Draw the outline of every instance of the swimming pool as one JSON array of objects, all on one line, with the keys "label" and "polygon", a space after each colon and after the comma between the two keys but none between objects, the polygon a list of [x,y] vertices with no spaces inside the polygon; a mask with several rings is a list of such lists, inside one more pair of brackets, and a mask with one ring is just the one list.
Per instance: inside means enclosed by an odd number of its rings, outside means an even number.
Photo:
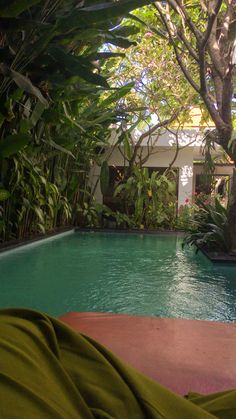
[{"label": "swimming pool", "polygon": [[177,235],[158,235],[106,233],[80,233],[76,232],[21,248],[0,254],[0,307],[26,307],[44,311],[52,315],[58,315],[70,311],[99,311],[180,318],[214,320],[227,322],[236,320],[236,267],[218,265],[214,265],[201,254],[195,255],[193,249],[181,249],[182,238]]}]

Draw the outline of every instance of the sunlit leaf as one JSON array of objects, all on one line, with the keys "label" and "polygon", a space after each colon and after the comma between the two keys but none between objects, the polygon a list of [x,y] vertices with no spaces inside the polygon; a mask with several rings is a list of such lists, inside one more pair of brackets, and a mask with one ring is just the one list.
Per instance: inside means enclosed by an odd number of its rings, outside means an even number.
[{"label": "sunlit leaf", "polygon": [[15,70],[10,70],[9,74],[14,81],[20,88],[21,89],[26,92],[33,95],[38,98],[39,101],[46,107],[48,107],[48,103],[46,99],[44,97],[39,89],[35,86],[32,83],[28,77],[26,77],[18,72],[14,71]]},{"label": "sunlit leaf", "polygon": [[1,189],[0,187],[0,200],[1,202],[7,200],[10,196],[10,192],[4,189]]}]

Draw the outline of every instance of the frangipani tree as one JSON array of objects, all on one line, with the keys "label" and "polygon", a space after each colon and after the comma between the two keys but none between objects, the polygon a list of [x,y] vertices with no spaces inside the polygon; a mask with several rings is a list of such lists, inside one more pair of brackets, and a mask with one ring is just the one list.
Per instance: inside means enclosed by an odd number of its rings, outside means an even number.
[{"label": "frangipani tree", "polygon": [[[168,97],[172,104],[176,101],[179,91],[186,93],[178,96],[182,105],[187,91],[192,97],[189,103],[196,104],[205,108],[215,125],[215,129],[208,132],[206,139],[208,146],[215,143],[219,144],[236,166],[236,153],[234,127],[234,113],[233,100],[234,96],[236,53],[236,0],[199,0],[194,2],[187,0],[167,0],[165,1],[157,1],[142,11],[131,16],[134,21],[143,24],[145,31],[143,35],[147,42],[144,57],[147,62],[146,75],[150,70],[162,68],[163,62],[167,64],[167,70],[162,72],[162,76],[158,80],[155,93],[159,91],[164,93],[163,97]],[[232,201],[229,214],[229,219],[231,227],[232,250],[236,251],[236,173],[234,169]],[[162,57],[158,56],[158,52],[152,53],[154,44],[158,50],[162,39]],[[150,96],[152,99],[157,97],[152,91]],[[174,86],[174,80],[173,73],[177,79]],[[159,111],[166,107],[158,106]],[[165,98],[162,103],[166,105]],[[170,112],[174,108],[170,106]],[[142,79],[140,85],[143,87]]]},{"label": "frangipani tree", "polygon": [[[197,93],[200,102],[204,104],[215,125],[215,129],[208,134],[207,142],[220,144],[236,166],[236,153],[233,124],[234,117],[233,106],[233,94],[236,58],[236,0],[201,0],[194,2],[182,0],[168,0],[164,2],[155,2],[153,7],[156,18],[156,28],[163,31],[167,37],[175,56],[175,60],[189,85]],[[236,252],[236,169],[234,169],[232,202],[229,214],[231,229],[232,250]]]}]

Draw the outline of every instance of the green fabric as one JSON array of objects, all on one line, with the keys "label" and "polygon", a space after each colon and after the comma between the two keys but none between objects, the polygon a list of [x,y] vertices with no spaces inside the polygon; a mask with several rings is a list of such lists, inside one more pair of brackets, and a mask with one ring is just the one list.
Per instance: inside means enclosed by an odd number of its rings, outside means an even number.
[{"label": "green fabric", "polygon": [[0,311],[0,418],[8,419],[39,419],[55,418],[76,419],[80,418],[89,419],[94,418],[139,419],[148,418],[187,419],[236,418],[236,392],[232,391],[214,395],[206,396],[190,394],[188,400],[176,395],[144,376],[125,364],[104,347],[86,336],[78,334],[56,319],[34,311],[9,309]]}]

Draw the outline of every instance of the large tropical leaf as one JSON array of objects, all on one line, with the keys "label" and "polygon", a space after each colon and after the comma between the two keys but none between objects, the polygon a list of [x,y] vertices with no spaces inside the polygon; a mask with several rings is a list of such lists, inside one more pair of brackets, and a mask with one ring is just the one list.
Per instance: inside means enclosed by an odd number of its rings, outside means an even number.
[{"label": "large tropical leaf", "polygon": [[93,84],[105,87],[105,88],[109,88],[107,81],[103,77],[98,74],[92,72],[90,68],[91,66],[89,60],[86,67],[85,62],[84,58],[77,57],[65,52],[63,49],[55,46],[56,47],[50,47],[49,52],[53,59],[59,63],[63,67],[73,76],[78,76],[90,83]]},{"label": "large tropical leaf", "polygon": [[8,0],[8,2],[7,6],[2,8],[2,10],[0,10],[0,16],[1,18],[10,17],[16,17],[26,10],[29,10],[31,6],[32,6],[40,2],[42,0]]},{"label": "large tropical leaf", "polygon": [[132,25],[124,26],[121,25],[110,31],[114,34],[124,37],[128,37],[128,36],[137,34],[139,32],[139,28],[136,26]]},{"label": "large tropical leaf", "polygon": [[88,28],[90,25],[102,23],[107,21],[111,21],[116,18],[123,17],[131,11],[154,2],[154,0],[120,0],[115,2],[109,3],[100,3],[87,7],[82,8],[77,10],[73,10],[69,15],[59,19],[57,27],[58,31],[65,32],[71,31],[76,28]]},{"label": "large tropical leaf", "polygon": [[107,162],[105,161],[104,161],[101,167],[100,180],[100,185],[102,194],[105,195],[109,186],[109,167]]},{"label": "large tropical leaf", "polygon": [[46,142],[57,150],[61,152],[71,156],[72,158],[76,158],[75,157],[69,150],[62,146],[57,143],[51,139],[50,140]]},{"label": "large tropical leaf", "polygon": [[95,54],[92,56],[88,58],[98,60],[113,58],[116,57],[125,57],[125,54],[120,52],[99,52]]},{"label": "large tropical leaf", "polygon": [[126,185],[123,183],[121,184],[119,184],[116,188],[114,192],[114,197],[118,196],[118,195],[126,189]]},{"label": "large tropical leaf", "polygon": [[124,145],[124,146],[125,155],[129,161],[131,158],[131,148],[128,136],[126,135],[125,135],[123,143]]},{"label": "large tropical leaf", "polygon": [[105,112],[98,116],[99,117],[94,117],[94,119],[90,121],[86,121],[85,124],[85,128],[91,127],[106,121],[114,121],[115,115],[115,113],[112,113],[111,111],[109,112]]},{"label": "large tropical leaf", "polygon": [[12,70],[9,71],[9,76],[12,78],[19,88],[30,94],[31,94],[38,98],[39,101],[46,107],[48,107],[48,103],[46,99],[44,97],[41,92],[37,87],[33,85],[29,78],[28,78],[16,71]]},{"label": "large tropical leaf", "polygon": [[43,105],[40,101],[38,101],[32,113],[30,120],[31,127],[34,127],[37,123],[41,117],[45,109],[44,103]]},{"label": "large tropical leaf", "polygon": [[[81,9],[83,11],[94,12],[107,13],[107,17],[114,17],[114,13],[116,16],[120,16],[124,13],[128,13],[126,12],[135,9],[151,3],[155,1],[149,0],[150,1],[144,0],[119,0],[119,2],[111,2],[99,3],[89,6],[85,7]],[[113,15],[110,14],[113,13]]]},{"label": "large tropical leaf", "polygon": [[5,116],[0,113],[0,129],[2,125],[5,120]]},{"label": "large tropical leaf", "polygon": [[130,82],[125,85],[117,90],[108,97],[102,101],[102,106],[106,108],[111,104],[118,101],[120,99],[130,92],[130,91],[134,86],[135,83],[134,82]]},{"label": "large tropical leaf", "polygon": [[4,189],[1,189],[0,187],[0,200],[1,202],[7,200],[10,196],[10,192]]},{"label": "large tropical leaf", "polygon": [[26,146],[29,142],[31,140],[31,136],[27,134],[15,134],[7,137],[6,137],[0,141],[0,157],[4,157],[2,158],[8,157],[16,153]]},{"label": "large tropical leaf", "polygon": [[156,28],[152,26],[150,26],[145,22],[138,17],[130,13],[129,16],[132,20],[139,22],[141,25],[146,27],[154,33],[160,37],[164,39],[168,39],[168,34],[166,33],[162,30]]},{"label": "large tropical leaf", "polygon": [[109,43],[116,46],[123,48],[128,48],[133,45],[136,45],[136,42],[128,40],[129,39],[119,36],[115,36],[107,35],[105,39],[105,43]]}]

